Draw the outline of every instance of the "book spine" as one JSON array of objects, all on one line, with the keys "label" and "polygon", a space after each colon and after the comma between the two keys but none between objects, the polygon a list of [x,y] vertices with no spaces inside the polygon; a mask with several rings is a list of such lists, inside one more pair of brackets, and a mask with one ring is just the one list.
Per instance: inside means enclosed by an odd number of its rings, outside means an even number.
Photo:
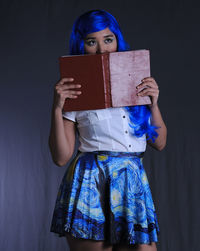
[{"label": "book spine", "polygon": [[104,86],[105,102],[105,107],[107,108],[112,107],[111,98],[111,93],[110,80],[110,76],[109,59],[109,54],[107,53],[102,55],[102,64],[103,78]]}]

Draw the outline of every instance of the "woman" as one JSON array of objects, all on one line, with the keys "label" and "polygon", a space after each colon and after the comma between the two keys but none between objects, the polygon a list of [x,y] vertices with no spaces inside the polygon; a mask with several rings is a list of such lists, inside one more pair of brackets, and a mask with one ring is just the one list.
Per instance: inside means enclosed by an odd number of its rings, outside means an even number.
[{"label": "woman", "polygon": [[[63,166],[69,161],[73,154],[75,146],[75,134],[77,129],[80,143],[78,154],[67,169],[59,189],[51,227],[51,231],[66,237],[71,250],[96,250],[114,250],[118,251],[131,250],[155,251],[158,239],[159,229],[154,204],[145,171],[142,164],[143,155],[146,148],[146,143],[158,150],[165,148],[167,130],[158,107],[158,100],[159,90],[156,81],[151,77],[144,78],[137,88],[137,95],[142,96],[149,95],[153,104],[146,106],[111,108],[87,111],[69,112],[63,112],[62,109],[66,98],[75,99],[81,95],[81,84],[73,84],[73,78],[68,78],[63,78],[55,85],[51,128],[49,139],[49,144],[53,160],[58,166]],[[83,14],[74,23],[70,41],[70,54],[92,54],[108,52],[123,51],[130,49],[124,40],[119,25],[113,16],[106,11],[94,10]]]}]

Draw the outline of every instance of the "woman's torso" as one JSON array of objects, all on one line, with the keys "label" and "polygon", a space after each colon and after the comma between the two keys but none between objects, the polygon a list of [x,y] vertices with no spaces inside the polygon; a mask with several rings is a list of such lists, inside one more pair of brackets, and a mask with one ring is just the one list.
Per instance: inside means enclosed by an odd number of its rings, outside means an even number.
[{"label": "woman's torso", "polygon": [[132,134],[133,130],[129,125],[130,122],[129,115],[125,108],[121,107],[119,108],[111,108],[95,110],[80,111],[68,112],[63,112],[63,117],[64,117],[77,123],[77,128],[79,132],[79,139],[80,143],[79,147],[79,151],[83,152],[100,151],[108,151],[131,152],[144,152],[146,149],[146,137],[145,133],[142,137],[137,137]]}]

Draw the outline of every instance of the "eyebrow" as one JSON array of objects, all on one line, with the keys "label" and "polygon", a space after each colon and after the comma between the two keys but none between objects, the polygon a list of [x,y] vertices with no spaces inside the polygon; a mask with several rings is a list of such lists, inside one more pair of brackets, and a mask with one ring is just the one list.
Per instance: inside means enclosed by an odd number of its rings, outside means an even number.
[{"label": "eyebrow", "polygon": [[[108,35],[105,35],[104,38],[113,37],[115,36],[111,34]],[[95,39],[96,39],[96,37],[89,37],[84,40]]]}]

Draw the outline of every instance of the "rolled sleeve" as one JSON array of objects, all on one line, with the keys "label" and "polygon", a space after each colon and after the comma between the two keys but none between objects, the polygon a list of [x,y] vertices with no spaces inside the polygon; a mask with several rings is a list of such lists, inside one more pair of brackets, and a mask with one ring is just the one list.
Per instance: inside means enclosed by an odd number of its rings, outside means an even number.
[{"label": "rolled sleeve", "polygon": [[76,111],[68,112],[66,112],[62,111],[62,116],[65,118],[74,122],[76,121]]}]

